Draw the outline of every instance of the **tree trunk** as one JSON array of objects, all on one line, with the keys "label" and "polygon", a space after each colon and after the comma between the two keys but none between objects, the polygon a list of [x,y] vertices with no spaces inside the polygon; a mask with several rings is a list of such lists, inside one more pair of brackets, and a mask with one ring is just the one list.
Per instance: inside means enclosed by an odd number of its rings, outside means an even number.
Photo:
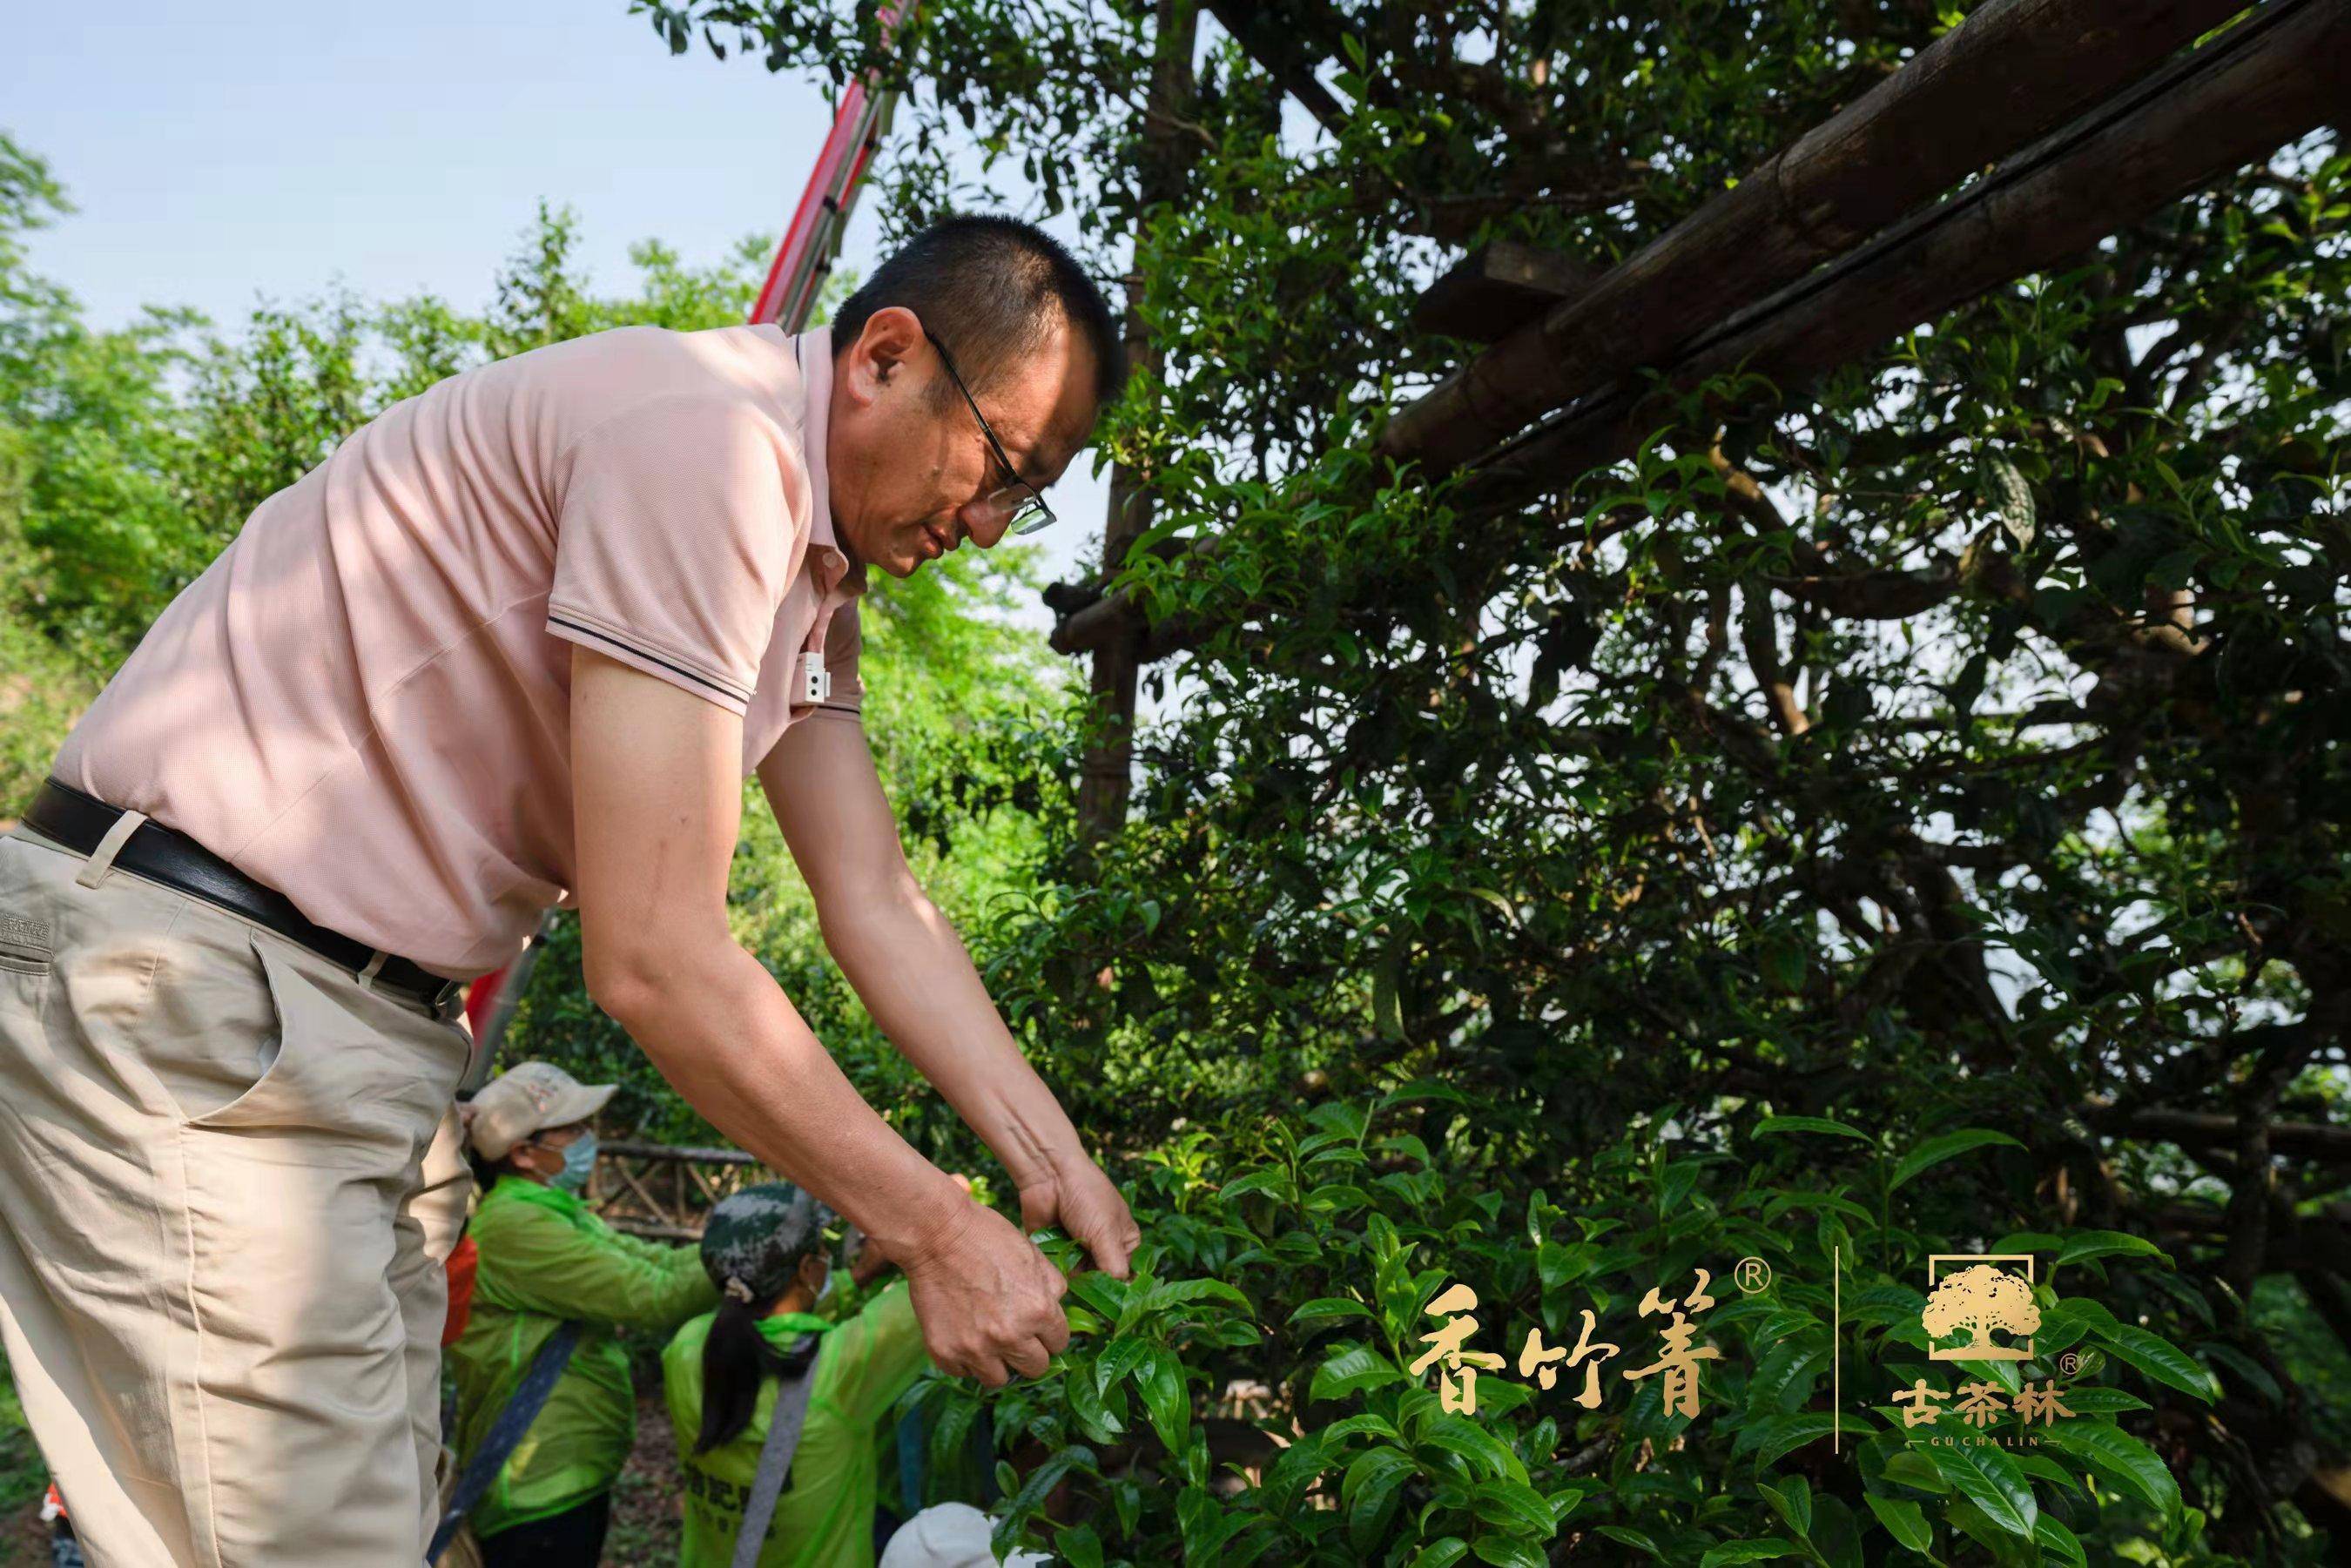
[{"label": "tree trunk", "polygon": [[[1154,70],[1141,136],[1137,242],[1154,213],[1178,199],[1196,152],[1176,126],[1196,90],[1192,62],[1198,16],[1192,0],[1158,0]],[[1138,671],[1143,660],[1142,628],[1132,622],[1094,649],[1090,691],[1104,727],[1082,760],[1077,809],[1081,833],[1090,841],[1114,831],[1124,821],[1132,781],[1132,735]],[[1102,570],[1106,581],[1121,570],[1132,543],[1151,523],[1150,475],[1121,464],[1114,467],[1110,485]],[[1130,374],[1155,371],[1157,355],[1134,299],[1142,284],[1131,278],[1124,323],[1124,349]]]}]

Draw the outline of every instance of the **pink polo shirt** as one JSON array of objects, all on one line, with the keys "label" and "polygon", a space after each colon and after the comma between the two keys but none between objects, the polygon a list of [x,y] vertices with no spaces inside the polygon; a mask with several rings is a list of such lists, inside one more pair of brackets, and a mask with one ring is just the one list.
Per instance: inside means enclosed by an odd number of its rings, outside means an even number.
[{"label": "pink polo shirt", "polygon": [[[166,610],[67,740],[53,771],[63,783],[175,828],[290,899],[310,920],[455,978],[475,976],[513,957],[546,907],[569,899],[575,867],[569,712],[571,643],[611,656],[742,716],[747,775],[792,724],[812,716],[858,723],[858,596],[866,577],[835,544],[823,468],[831,361],[829,332],[741,327],[685,333],[641,327],[607,331],[464,372],[385,411],[300,481],[263,503],[229,547]],[[814,652],[830,675],[830,695],[809,704],[802,653]]]}]

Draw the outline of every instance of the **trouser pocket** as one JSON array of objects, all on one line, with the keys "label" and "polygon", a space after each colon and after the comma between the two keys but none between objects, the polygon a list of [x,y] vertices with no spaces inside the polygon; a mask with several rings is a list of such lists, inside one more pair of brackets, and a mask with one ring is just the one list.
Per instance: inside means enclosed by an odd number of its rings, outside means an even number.
[{"label": "trouser pocket", "polygon": [[0,1008],[37,1017],[45,1004],[57,942],[56,922],[38,907],[42,897],[32,880],[6,859],[23,852],[11,845],[0,847]]},{"label": "trouser pocket", "polygon": [[37,1018],[46,1001],[54,954],[47,942],[47,927],[25,917],[0,912],[0,1006]]}]

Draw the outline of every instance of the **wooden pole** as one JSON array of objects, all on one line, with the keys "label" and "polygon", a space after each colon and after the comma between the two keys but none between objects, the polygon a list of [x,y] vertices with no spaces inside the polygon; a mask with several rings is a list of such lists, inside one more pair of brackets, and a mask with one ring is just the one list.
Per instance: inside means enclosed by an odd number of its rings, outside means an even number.
[{"label": "wooden pole", "polygon": [[[1131,620],[1091,645],[1093,656],[1089,689],[1103,727],[1099,741],[1081,759],[1077,808],[1081,837],[1093,841],[1115,831],[1125,821],[1132,781],[1132,734],[1138,673],[1144,660],[1144,629]],[[1196,152],[1177,127],[1196,91],[1192,62],[1198,17],[1193,0],[1158,0],[1153,73],[1140,139],[1138,248],[1141,230],[1156,211],[1179,199]],[[1112,472],[1104,533],[1102,571],[1105,581],[1120,571],[1134,540],[1151,525],[1150,476],[1121,463]],[[1141,282],[1131,282],[1124,320],[1124,348],[1131,374],[1155,372],[1158,354],[1134,299]]]},{"label": "wooden pole", "polygon": [[2241,8],[2241,0],[1992,0],[1897,72],[1604,276],[1594,286],[1502,341],[1395,415],[1384,433],[1381,450],[1440,471],[1456,466],[1514,434],[1531,420],[1641,366],[1664,362],[1679,342],[1759,296],[1787,284],[1961,179],[2064,122]]},{"label": "wooden pole", "polygon": [[[2261,14],[1946,202],[1898,225],[1835,266],[1739,313],[1691,345],[1672,377],[1685,385],[1738,369],[1764,375],[1785,392],[1813,376],[1858,357],[1890,338],[2018,277],[2068,261],[2122,226],[2326,123],[2351,94],[2351,0],[2280,0]],[[1641,385],[1629,382],[1583,403],[1479,463],[1465,504],[1503,506],[1558,486],[1631,449],[1646,432]]]}]

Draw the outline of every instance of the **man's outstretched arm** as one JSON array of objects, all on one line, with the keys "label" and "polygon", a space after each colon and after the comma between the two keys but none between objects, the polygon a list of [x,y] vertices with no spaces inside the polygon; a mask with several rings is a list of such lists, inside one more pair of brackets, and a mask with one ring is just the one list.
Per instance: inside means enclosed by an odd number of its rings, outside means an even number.
[{"label": "man's outstretched arm", "polygon": [[1067,1340],[1061,1275],[1024,1236],[923,1158],[863,1102],[762,966],[733,939],[725,913],[728,875],[739,825],[741,718],[657,678],[583,649],[574,649],[571,706],[576,847],[586,980],[595,1001],[626,1029],[669,1082],[723,1133],[876,1238],[907,1274],[928,1351],[941,1369],[998,1385],[1009,1370],[1036,1376]]},{"label": "man's outstretched arm", "polygon": [[1124,1200],[1082,1149],[1070,1118],[1012,1040],[954,927],[923,893],[908,866],[862,728],[848,719],[820,715],[791,727],[758,768],[763,786],[814,898],[827,946],[880,1027],[1002,1160],[1021,1194],[1024,1222],[1031,1228],[1056,1223],[1086,1249],[1096,1266],[1123,1278],[1140,1234]]}]

